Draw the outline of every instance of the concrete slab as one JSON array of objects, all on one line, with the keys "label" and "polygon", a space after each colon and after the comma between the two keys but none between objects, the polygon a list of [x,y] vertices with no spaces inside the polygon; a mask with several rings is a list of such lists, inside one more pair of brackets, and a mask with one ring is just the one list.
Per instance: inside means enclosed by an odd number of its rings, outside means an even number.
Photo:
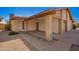
[{"label": "concrete slab", "polygon": [[20,35],[23,39],[24,37],[25,42],[26,41],[37,50],[42,51],[70,51],[70,49],[73,43],[74,44],[79,45],[79,31],[77,30],[73,30],[68,32],[67,32],[62,35],[60,40],[56,41],[57,40],[53,40],[49,42],[48,42],[40,38],[39,39],[36,37],[29,35],[25,33],[21,33]]},{"label": "concrete slab", "polygon": [[53,40],[49,42],[42,39],[39,39],[33,36],[29,35],[25,33],[21,33],[20,36],[25,40],[32,46],[37,50],[42,51],[69,51],[71,45],[70,41],[69,41],[65,39],[66,40],[61,40],[59,41]]}]

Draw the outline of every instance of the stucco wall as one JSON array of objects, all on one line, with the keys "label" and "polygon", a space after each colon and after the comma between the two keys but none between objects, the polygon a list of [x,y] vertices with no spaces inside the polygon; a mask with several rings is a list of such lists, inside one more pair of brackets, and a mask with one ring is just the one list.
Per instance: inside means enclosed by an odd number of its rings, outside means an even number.
[{"label": "stucco wall", "polygon": [[61,18],[61,11],[62,13],[62,19],[66,20],[66,9],[62,9],[64,10],[55,10],[56,14],[52,16],[58,17],[56,18]]},{"label": "stucco wall", "polygon": [[[72,28],[72,19],[71,21],[69,13],[67,9],[63,9],[65,10],[56,10],[56,14],[54,15],[53,16],[57,18],[60,18],[61,20],[61,15],[63,20],[62,23],[62,32],[65,32],[66,28],[65,26],[67,25],[67,31],[70,31]],[[67,24],[64,23],[64,20],[67,20]],[[62,16],[61,14],[62,11]],[[66,16],[66,14],[67,14],[67,15]],[[66,19],[66,17],[67,17],[67,18]]]},{"label": "stucco wall", "polygon": [[[21,31],[25,31],[25,22],[23,26],[23,22],[25,21],[21,20],[18,20],[18,27],[19,29],[17,30]],[[24,30],[23,28],[24,25]]]},{"label": "stucco wall", "polygon": [[61,18],[61,10],[55,10],[56,14],[53,15],[54,17]]},{"label": "stucco wall", "polygon": [[66,20],[66,10],[62,10],[62,19],[65,20]]},{"label": "stucco wall", "polygon": [[45,19],[40,18],[36,19],[36,18],[28,21],[28,31],[31,31],[36,30],[36,23],[38,22],[39,23],[38,26],[39,27],[38,30],[41,31],[45,31]]},{"label": "stucco wall", "polygon": [[28,22],[28,31],[31,31],[36,30],[36,23],[34,19],[30,20]]},{"label": "stucco wall", "polygon": [[52,32],[55,33],[59,33],[59,19],[51,17],[53,18],[52,21]]},{"label": "stucco wall", "polygon": [[[26,29],[24,25],[24,29],[23,29],[22,25],[23,26],[22,24],[23,20],[11,20],[11,30],[14,31],[25,31]],[[25,26],[25,23],[24,24]]]},{"label": "stucco wall", "polygon": [[14,31],[18,31],[18,29],[16,28],[18,28],[17,24],[18,26],[17,20],[11,20],[11,30]]},{"label": "stucco wall", "polygon": [[72,29],[72,21],[70,17],[68,10],[67,13],[67,31],[73,30]]},{"label": "stucco wall", "polygon": [[39,22],[39,30],[41,31],[45,31],[45,19],[41,19]]}]

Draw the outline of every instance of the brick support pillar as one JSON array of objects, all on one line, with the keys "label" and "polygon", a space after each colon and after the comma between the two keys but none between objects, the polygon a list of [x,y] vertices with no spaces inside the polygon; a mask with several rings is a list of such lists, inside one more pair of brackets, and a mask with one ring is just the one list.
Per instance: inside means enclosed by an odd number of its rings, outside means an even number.
[{"label": "brick support pillar", "polygon": [[45,18],[45,39],[49,41],[51,40],[50,34],[51,36],[52,33],[52,18],[53,20],[52,15],[47,15]]}]

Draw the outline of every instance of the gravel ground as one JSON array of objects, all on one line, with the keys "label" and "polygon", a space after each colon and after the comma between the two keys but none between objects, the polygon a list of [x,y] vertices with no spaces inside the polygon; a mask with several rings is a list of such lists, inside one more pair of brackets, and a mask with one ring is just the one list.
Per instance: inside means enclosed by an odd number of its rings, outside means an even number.
[{"label": "gravel ground", "polygon": [[0,32],[0,51],[29,51],[30,50],[23,42],[18,36],[19,35],[10,36],[9,37],[8,32]]}]

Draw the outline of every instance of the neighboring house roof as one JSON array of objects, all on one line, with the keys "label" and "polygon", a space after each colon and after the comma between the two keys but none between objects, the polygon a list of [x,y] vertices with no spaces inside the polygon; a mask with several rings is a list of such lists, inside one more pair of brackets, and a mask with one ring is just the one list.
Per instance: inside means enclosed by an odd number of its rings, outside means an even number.
[{"label": "neighboring house roof", "polygon": [[23,19],[24,20],[28,17],[25,17],[15,16],[10,19],[12,20],[17,19],[18,20],[22,20]]}]

